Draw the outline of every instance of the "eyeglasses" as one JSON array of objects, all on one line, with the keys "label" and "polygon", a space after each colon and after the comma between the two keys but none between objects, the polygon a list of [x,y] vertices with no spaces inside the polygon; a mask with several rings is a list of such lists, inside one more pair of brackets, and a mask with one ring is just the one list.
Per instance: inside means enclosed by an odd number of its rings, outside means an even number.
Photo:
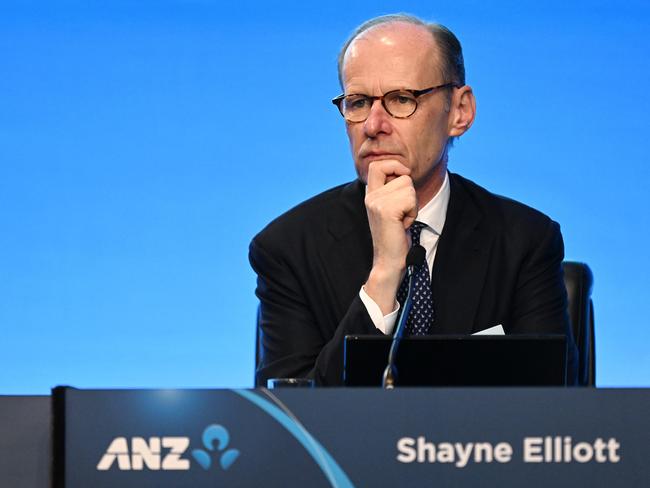
[{"label": "eyeglasses", "polygon": [[370,96],[362,94],[342,94],[332,99],[332,103],[336,105],[342,115],[347,121],[352,123],[365,121],[369,115],[373,104],[375,100],[380,100],[387,113],[393,117],[398,118],[407,118],[414,114],[418,106],[418,98],[424,95],[441,89],[460,86],[454,83],[446,83],[444,84],[420,90],[413,90],[403,89],[390,91],[381,96]]}]

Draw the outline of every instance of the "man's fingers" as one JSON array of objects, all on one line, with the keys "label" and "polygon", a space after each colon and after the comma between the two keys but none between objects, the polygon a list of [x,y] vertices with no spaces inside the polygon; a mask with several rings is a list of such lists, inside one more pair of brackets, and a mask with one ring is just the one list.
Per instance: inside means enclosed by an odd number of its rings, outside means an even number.
[{"label": "man's fingers", "polygon": [[368,180],[367,184],[369,192],[380,188],[386,184],[389,177],[397,177],[410,174],[410,169],[403,164],[396,160],[381,160],[370,162],[368,169]]},{"label": "man's fingers", "polygon": [[417,207],[417,203],[416,206],[412,208],[409,212],[405,214],[403,222],[405,230],[409,228],[415,221],[417,217],[418,210]]},{"label": "man's fingers", "polygon": [[405,199],[416,201],[417,196],[411,178],[406,175],[398,177],[373,191],[368,190],[365,199],[366,203],[377,201],[389,202],[396,201],[402,201]]},{"label": "man's fingers", "polygon": [[404,219],[410,217],[412,221],[417,216],[417,196],[411,178],[405,175],[399,177],[373,192],[367,192],[365,199],[365,204],[370,216],[378,217],[382,220],[387,219],[394,222],[397,221],[403,222]]}]

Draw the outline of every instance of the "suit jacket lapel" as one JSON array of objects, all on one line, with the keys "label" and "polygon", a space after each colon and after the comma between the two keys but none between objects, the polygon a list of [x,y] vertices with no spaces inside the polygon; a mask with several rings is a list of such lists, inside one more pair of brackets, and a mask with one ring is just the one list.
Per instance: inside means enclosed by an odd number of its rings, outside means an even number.
[{"label": "suit jacket lapel", "polygon": [[347,310],[352,300],[359,292],[360,287],[366,280],[372,265],[372,240],[364,204],[365,188],[364,184],[358,180],[344,187],[341,194],[340,203],[332,213],[327,216],[328,235],[326,236],[327,242],[322,243],[321,252],[326,275],[331,285],[329,289],[334,290],[336,303],[338,308],[336,314],[340,319]]},{"label": "suit jacket lapel", "polygon": [[435,314],[434,333],[470,333],[474,331],[476,314],[484,284],[494,232],[486,225],[481,212],[463,184],[462,179],[458,175],[450,174],[450,199],[445,224],[439,241],[432,273],[432,280]]}]

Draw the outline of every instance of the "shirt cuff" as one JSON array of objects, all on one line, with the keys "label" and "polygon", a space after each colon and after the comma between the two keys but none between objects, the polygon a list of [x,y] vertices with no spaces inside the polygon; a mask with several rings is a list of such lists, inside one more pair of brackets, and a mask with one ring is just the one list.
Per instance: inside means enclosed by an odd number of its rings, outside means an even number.
[{"label": "shirt cuff", "polygon": [[396,309],[387,315],[383,315],[380,308],[376,303],[365,291],[364,287],[362,286],[359,293],[360,298],[365,306],[374,325],[379,330],[386,335],[392,335],[400,308],[400,304],[396,300]]}]

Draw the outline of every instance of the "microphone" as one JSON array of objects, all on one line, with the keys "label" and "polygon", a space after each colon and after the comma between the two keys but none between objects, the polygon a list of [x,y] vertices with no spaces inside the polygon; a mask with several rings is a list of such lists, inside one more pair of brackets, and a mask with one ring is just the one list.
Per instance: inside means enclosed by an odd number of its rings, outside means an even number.
[{"label": "microphone", "polygon": [[413,277],[416,268],[424,264],[426,255],[425,249],[420,245],[415,245],[409,251],[406,258],[406,271],[408,279],[408,290],[406,298],[403,305],[396,330],[394,334],[389,353],[387,365],[384,371],[382,382],[383,389],[393,389],[397,375],[397,370],[395,364],[395,360],[400,341],[412,306],[412,299]]}]

